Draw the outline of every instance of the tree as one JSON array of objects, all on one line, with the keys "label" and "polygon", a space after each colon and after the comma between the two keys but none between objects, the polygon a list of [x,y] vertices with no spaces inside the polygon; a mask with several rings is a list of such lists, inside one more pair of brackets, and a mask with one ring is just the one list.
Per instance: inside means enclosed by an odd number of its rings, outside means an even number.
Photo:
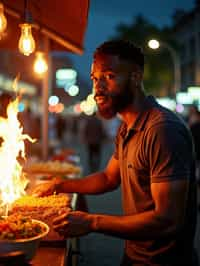
[{"label": "tree", "polygon": [[144,85],[147,92],[155,94],[156,96],[163,95],[172,95],[173,91],[173,86],[174,64],[168,50],[160,47],[158,50],[154,50],[150,49],[147,45],[148,41],[153,38],[156,39],[161,40],[170,44],[176,49],[178,49],[177,45],[173,39],[173,32],[172,28],[166,27],[161,29],[155,25],[151,23],[141,15],[138,15],[132,23],[128,25],[122,23],[117,26],[116,31],[116,35],[110,39],[125,39],[133,41],[137,45],[143,48],[145,56],[145,62]]},{"label": "tree", "polygon": [[178,24],[183,17],[186,13],[183,9],[176,9],[173,15],[172,16],[173,23],[174,25]]}]

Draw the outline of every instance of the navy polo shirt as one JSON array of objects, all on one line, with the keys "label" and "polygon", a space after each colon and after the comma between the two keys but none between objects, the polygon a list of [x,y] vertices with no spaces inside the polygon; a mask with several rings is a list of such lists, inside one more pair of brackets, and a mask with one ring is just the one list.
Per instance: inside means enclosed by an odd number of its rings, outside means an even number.
[{"label": "navy polo shirt", "polygon": [[132,215],[154,209],[154,202],[152,198],[150,187],[151,183],[158,182],[171,181],[181,179],[186,179],[190,180],[190,190],[186,215],[187,215],[185,225],[182,232],[176,236],[163,239],[151,239],[139,241],[126,240],[126,254],[135,262],[150,265],[154,263],[164,263],[178,262],[180,255],[187,250],[186,255],[192,247],[192,243],[194,236],[196,220],[196,191],[194,171],[194,152],[192,140],[190,132],[183,121],[174,113],[158,104],[155,100],[153,96],[148,96],[145,101],[143,109],[138,116],[135,122],[129,131],[127,131],[125,122],[120,127],[116,139],[116,147],[114,157],[119,160],[124,215]]}]

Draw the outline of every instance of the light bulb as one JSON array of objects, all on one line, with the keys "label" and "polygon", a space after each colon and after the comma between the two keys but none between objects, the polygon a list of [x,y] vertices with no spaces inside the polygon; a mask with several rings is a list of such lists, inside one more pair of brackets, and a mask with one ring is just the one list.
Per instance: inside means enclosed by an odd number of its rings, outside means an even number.
[{"label": "light bulb", "polygon": [[154,39],[153,39],[148,42],[148,46],[152,49],[158,49],[160,45],[159,41],[158,41]]},{"label": "light bulb", "polygon": [[35,48],[35,42],[32,35],[31,28],[32,26],[30,24],[26,23],[22,24],[20,24],[21,30],[21,35],[19,40],[18,47],[20,52],[27,56],[34,52]]},{"label": "light bulb", "polygon": [[42,52],[38,52],[40,51],[36,52],[36,56],[34,64],[34,69],[35,73],[40,74],[42,74],[46,72],[48,68],[48,66],[46,61],[44,57],[44,53]]},{"label": "light bulb", "polygon": [[2,34],[5,30],[7,26],[7,20],[4,14],[4,8],[2,3],[0,3],[0,34]]}]

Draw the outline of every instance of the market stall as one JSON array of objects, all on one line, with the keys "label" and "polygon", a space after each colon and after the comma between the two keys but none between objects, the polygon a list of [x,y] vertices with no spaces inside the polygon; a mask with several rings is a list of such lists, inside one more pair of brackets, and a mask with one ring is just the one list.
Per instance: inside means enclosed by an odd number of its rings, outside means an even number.
[{"label": "market stall", "polygon": [[[42,104],[43,108],[42,121],[42,151],[43,159],[47,160],[48,152],[48,95],[52,88],[51,79],[52,72],[51,65],[51,51],[58,51],[69,52],[77,54],[82,54],[84,50],[83,46],[87,23],[89,8],[89,0],[80,0],[74,1],[70,0],[66,1],[59,1],[59,5],[55,5],[55,1],[43,1],[13,0],[3,0],[1,3],[1,7],[4,12],[4,19],[7,20],[5,29],[2,29],[2,22],[0,25],[0,49],[6,50],[17,51],[20,46],[20,41],[22,38],[24,30],[23,25],[28,25],[27,31],[30,32],[33,30],[33,35],[28,33],[29,38],[26,39],[21,43],[27,43],[27,39],[28,39],[28,44],[26,44],[22,50],[26,50],[29,47],[34,47],[27,53],[19,49],[20,53],[25,54],[24,61],[25,63],[27,58],[25,58],[35,51],[35,56],[39,52],[46,57],[47,68],[45,73],[41,76],[40,76],[42,84]],[[30,69],[28,75],[30,80],[33,80],[33,74]]]},{"label": "market stall", "polygon": [[[0,265],[3,266],[9,265],[10,266],[15,265],[26,266],[24,265],[41,266],[45,266],[43,265],[50,266],[75,266],[77,260],[73,257],[76,252],[75,248],[77,248],[77,243],[78,239],[64,239],[57,236],[55,241],[52,238],[52,232],[48,240],[48,235],[40,240],[39,247],[36,248],[36,251],[33,251],[33,247],[29,248],[19,247],[16,250],[12,249],[16,247],[9,245],[8,250],[4,250],[4,247],[0,240]],[[77,194],[71,195],[71,206],[76,209],[77,198]],[[29,244],[27,241],[25,245]],[[28,255],[30,258],[26,259]],[[51,227],[50,230],[51,232]]]},{"label": "market stall", "polygon": [[[78,245],[78,239],[64,239],[57,233],[53,230],[52,225],[52,220],[63,210],[69,208],[75,210],[77,207],[78,199],[78,195],[75,193],[71,194],[54,195],[41,198],[35,198],[28,194],[18,199],[12,204],[12,208],[10,208],[10,213],[17,213],[17,215],[22,215],[23,218],[28,216],[34,219],[45,222],[49,227],[49,231],[47,235],[43,237],[40,241],[39,246],[35,254],[31,260],[27,262],[24,257],[21,257],[21,263],[25,260],[27,265],[40,266],[46,265],[47,266],[64,266],[77,265],[73,263],[77,260],[71,257],[78,251],[74,249],[76,249]],[[3,261],[8,262],[12,257],[15,261],[16,258],[20,259],[21,254],[16,254],[5,252],[1,253],[2,249],[1,242],[0,240],[0,265],[12,265],[12,259],[10,264],[1,264],[3,256]],[[30,181],[27,191],[37,184],[37,181],[41,182],[41,174],[36,173],[29,175]],[[43,179],[42,182],[46,182]],[[24,251],[20,249],[16,250]],[[4,258],[7,256],[7,259]]]},{"label": "market stall", "polygon": [[[79,252],[78,247],[78,239],[69,239],[71,238],[64,240],[59,240],[52,242],[45,241],[41,242],[40,246],[36,254],[36,255],[31,262],[33,266],[44,266],[42,265],[51,266],[73,266],[77,265],[77,256]],[[73,209],[76,209],[77,201],[78,199],[77,194],[73,194],[72,198],[72,202],[71,202]]]},{"label": "market stall", "polygon": [[[56,266],[67,265],[71,265],[72,250],[76,243],[76,239],[65,239],[53,230],[53,220],[65,211],[77,208],[78,195],[74,193],[70,194],[65,193],[59,194],[55,193],[45,197],[34,197],[31,193],[32,189],[37,185],[41,184],[42,186],[56,176],[62,176],[62,178],[79,178],[81,175],[81,167],[72,162],[71,152],[64,152],[65,156],[58,160],[59,157],[50,158],[49,161],[40,161],[40,159],[26,158],[25,153],[25,140],[35,142],[29,135],[25,134],[18,118],[18,97],[7,105],[7,115],[0,117],[0,137],[1,141],[0,158],[1,171],[0,182],[0,265],[7,266],[16,265],[21,266],[30,264],[35,266],[44,265],[52,265]],[[14,262],[21,261],[17,264]]]}]

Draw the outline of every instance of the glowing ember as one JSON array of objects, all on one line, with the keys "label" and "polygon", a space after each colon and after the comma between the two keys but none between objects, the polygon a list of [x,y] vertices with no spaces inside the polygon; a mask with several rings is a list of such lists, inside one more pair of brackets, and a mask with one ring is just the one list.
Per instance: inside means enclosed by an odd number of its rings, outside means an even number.
[{"label": "glowing ember", "polygon": [[18,111],[18,98],[8,105],[7,110],[7,118],[0,117],[0,137],[3,140],[0,147],[0,208],[6,207],[7,210],[9,204],[10,204],[18,198],[25,194],[25,190],[28,180],[22,172],[22,167],[18,161],[20,157],[25,159],[25,149],[24,140],[27,139],[32,142],[35,142],[29,136],[23,133],[23,129],[20,124],[17,117]]}]

